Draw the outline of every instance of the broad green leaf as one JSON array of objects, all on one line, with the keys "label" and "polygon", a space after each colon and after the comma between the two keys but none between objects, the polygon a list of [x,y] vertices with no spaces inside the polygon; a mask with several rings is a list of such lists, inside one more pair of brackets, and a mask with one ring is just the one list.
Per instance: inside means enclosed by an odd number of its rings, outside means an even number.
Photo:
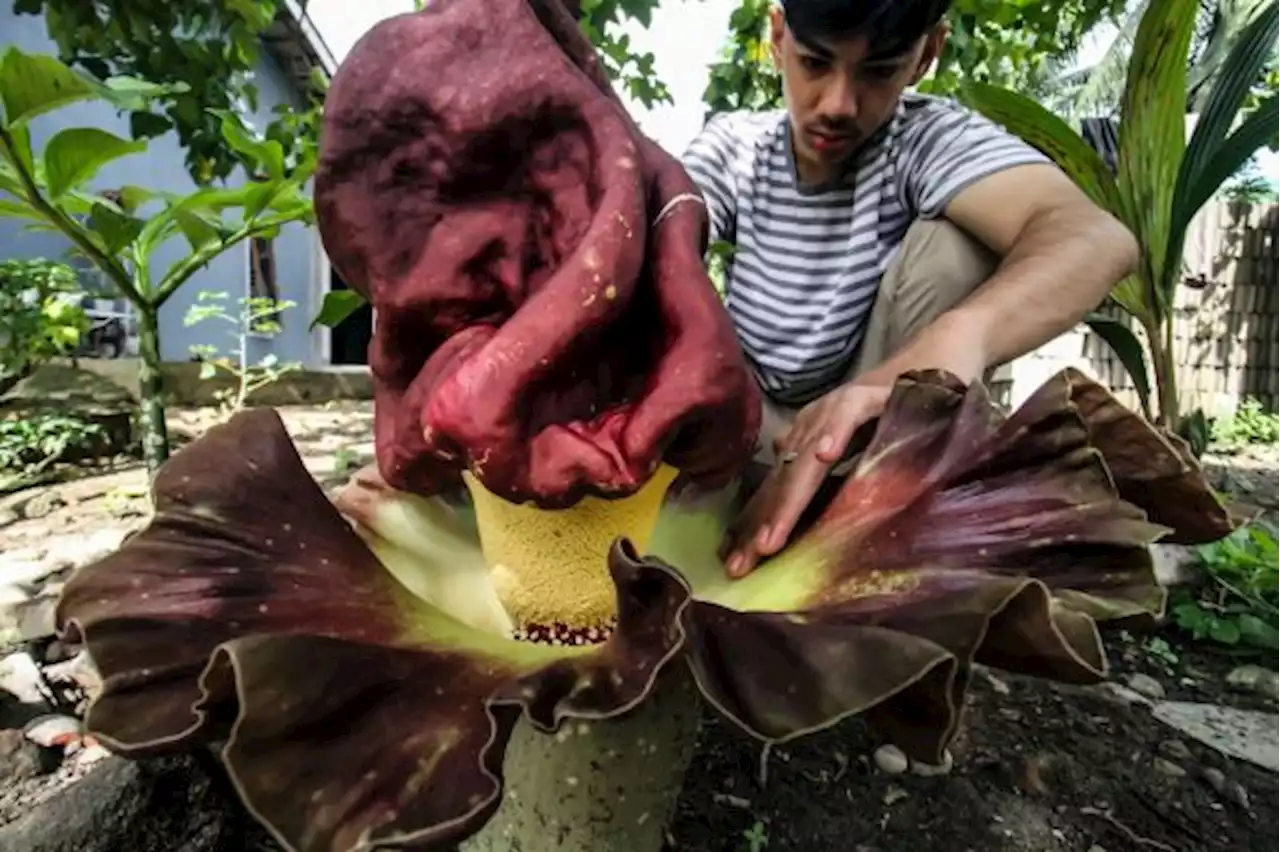
[{"label": "broad green leaf", "polygon": [[29,204],[23,201],[13,200],[6,198],[0,198],[0,218],[13,218],[43,223],[47,220]]},{"label": "broad green leaf", "polygon": [[1162,0],[1148,5],[1138,28],[1128,70],[1125,93],[1122,101],[1118,158],[1118,183],[1126,220],[1142,247],[1140,276],[1152,288],[1158,317],[1164,315],[1169,299],[1167,291],[1177,267],[1170,268],[1166,260],[1170,242],[1174,190],[1185,147],[1186,127],[1187,58],[1199,0]]},{"label": "broad green leaf", "polygon": [[273,140],[262,140],[256,139],[238,116],[230,111],[216,110],[214,114],[220,116],[222,121],[221,128],[223,138],[232,149],[254,167],[264,170],[269,178],[278,180],[284,177],[284,153],[281,144]]},{"label": "broad green leaf", "polygon": [[318,325],[323,325],[331,328],[336,327],[361,307],[367,303],[363,296],[354,290],[333,290],[326,294],[320,310],[310,325],[310,329],[314,330]]},{"label": "broad green leaf", "polygon": [[137,239],[144,225],[141,220],[120,211],[112,205],[99,203],[94,205],[88,221],[89,228],[99,236],[103,248],[110,254],[117,255]]},{"label": "broad green leaf", "polygon": [[1092,201],[1110,212],[1120,214],[1116,183],[1102,157],[1060,118],[1032,100],[1009,90],[985,83],[972,82],[962,87],[961,97],[967,105],[1053,159],[1072,179]]},{"label": "broad green leaf", "polygon": [[94,176],[108,162],[146,149],[146,141],[133,142],[122,139],[106,131],[91,127],[78,127],[61,130],[48,142],[44,152],[45,175],[49,195],[56,200],[69,190],[80,187]]},{"label": "broad green leaf", "polygon": [[11,127],[24,123],[37,116],[77,101],[100,97],[100,87],[84,75],[70,68],[53,56],[38,54],[28,54],[11,45],[0,61],[0,101],[4,108],[4,122]]},{"label": "broad green leaf", "polygon": [[148,109],[155,100],[190,91],[190,87],[184,83],[159,84],[129,76],[116,76],[102,82],[98,94],[121,110],[132,111],[143,111]]},{"label": "broad green leaf", "polygon": [[175,222],[190,244],[193,252],[198,252],[221,243],[226,235],[226,229],[222,222],[215,216],[190,209],[180,207],[174,211]]},{"label": "broad green leaf", "polygon": [[1263,113],[1262,124],[1255,124],[1245,136],[1228,136],[1243,104],[1264,64],[1275,49],[1280,6],[1273,1],[1254,19],[1232,46],[1229,54],[1214,82],[1187,148],[1179,170],[1174,200],[1172,230],[1166,267],[1180,259],[1185,232],[1196,213],[1230,175],[1234,173],[1254,152],[1274,136],[1277,122],[1274,96],[1262,104],[1254,114]]},{"label": "broad green leaf", "polygon": [[1130,376],[1140,397],[1144,411],[1147,412],[1151,395],[1150,376],[1142,342],[1126,324],[1114,318],[1099,314],[1089,314],[1084,321],[1115,353]]}]

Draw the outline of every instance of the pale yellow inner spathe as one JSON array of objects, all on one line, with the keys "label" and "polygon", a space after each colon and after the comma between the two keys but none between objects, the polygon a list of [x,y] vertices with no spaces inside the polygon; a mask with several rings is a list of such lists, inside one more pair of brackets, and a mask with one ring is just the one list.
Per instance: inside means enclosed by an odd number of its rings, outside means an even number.
[{"label": "pale yellow inner spathe", "polygon": [[511,618],[520,627],[561,625],[580,630],[609,627],[616,615],[616,592],[608,567],[608,552],[619,536],[629,539],[642,554],[647,548],[666,493],[678,472],[663,464],[640,490],[628,497],[616,499],[586,497],[567,509],[545,510],[530,504],[515,504],[487,490],[469,471],[462,474],[473,499],[481,546],[490,570],[494,588]]}]

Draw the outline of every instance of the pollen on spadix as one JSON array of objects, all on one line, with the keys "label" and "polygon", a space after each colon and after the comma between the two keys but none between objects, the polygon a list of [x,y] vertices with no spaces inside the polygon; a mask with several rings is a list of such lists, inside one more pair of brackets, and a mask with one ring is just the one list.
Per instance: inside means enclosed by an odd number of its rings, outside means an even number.
[{"label": "pollen on spadix", "polygon": [[462,474],[473,500],[481,547],[498,597],[516,625],[516,639],[559,645],[586,645],[606,641],[616,624],[616,591],[608,566],[608,552],[619,537],[627,538],[640,553],[647,548],[667,491],[679,472],[665,464],[633,495],[610,499],[588,496],[568,508],[549,510],[527,503],[519,505],[489,491],[469,471]]}]

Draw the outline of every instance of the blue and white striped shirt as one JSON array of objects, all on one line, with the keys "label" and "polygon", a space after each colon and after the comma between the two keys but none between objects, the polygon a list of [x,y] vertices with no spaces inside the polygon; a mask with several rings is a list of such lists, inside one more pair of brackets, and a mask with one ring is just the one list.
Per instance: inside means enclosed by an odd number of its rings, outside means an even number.
[{"label": "blue and white striped shirt", "polygon": [[1015,165],[1052,162],[1044,155],[978,114],[947,100],[911,93],[903,96],[892,118],[860,153],[844,177],[820,187],[798,187],[786,110],[723,113],[712,117],[683,155],[683,162],[708,204],[712,240],[734,243],[735,253],[726,273],[726,305],[743,346],[765,392],[781,403],[800,406],[838,385],[847,372],[861,340],[882,277],[913,219],[939,217],[955,195],[974,181]]}]

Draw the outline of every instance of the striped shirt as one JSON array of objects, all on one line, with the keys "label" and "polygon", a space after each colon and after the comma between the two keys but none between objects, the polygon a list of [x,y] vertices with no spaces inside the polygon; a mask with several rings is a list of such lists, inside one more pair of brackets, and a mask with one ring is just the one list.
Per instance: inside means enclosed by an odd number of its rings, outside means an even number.
[{"label": "striped shirt", "polygon": [[822,186],[798,187],[790,139],[790,125],[785,110],[715,114],[683,155],[683,163],[707,202],[713,242],[726,241],[736,246],[726,272],[726,305],[746,355],[764,391],[783,405],[803,405],[842,382],[858,349],[882,278],[913,219],[939,217],[957,192],[977,180],[1014,165],[1050,162],[1045,156],[991,122],[951,101],[910,93],[903,96],[891,120],[864,147],[844,176]]}]

